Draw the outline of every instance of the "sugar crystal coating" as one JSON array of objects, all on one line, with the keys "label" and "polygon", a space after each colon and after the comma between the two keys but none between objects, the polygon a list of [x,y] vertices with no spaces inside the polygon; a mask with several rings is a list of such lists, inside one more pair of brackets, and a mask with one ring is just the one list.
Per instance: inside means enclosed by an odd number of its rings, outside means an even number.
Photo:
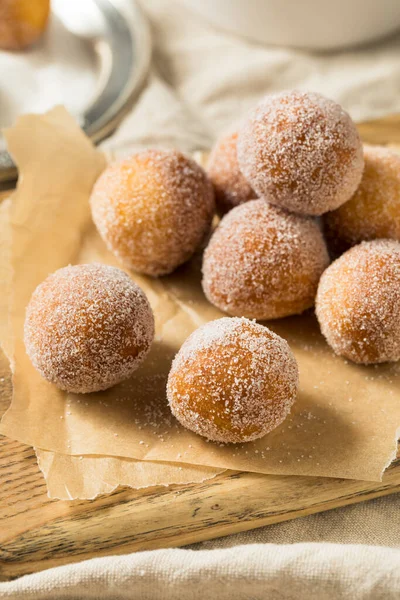
[{"label": "sugar crystal coating", "polygon": [[237,141],[238,133],[234,132],[223,136],[217,141],[210,155],[207,168],[208,174],[214,186],[216,203],[219,214],[223,215],[234,207],[257,197],[256,194],[241,172],[239,166],[237,156]]},{"label": "sugar crystal coating", "polygon": [[361,140],[354,124],[349,115],[336,103],[318,94],[294,91],[266,96],[252,112],[240,131],[237,146],[240,169],[258,195],[272,203],[300,214],[319,215],[338,207],[349,199],[358,187],[363,172],[363,156]]},{"label": "sugar crystal coating", "polygon": [[215,208],[213,188],[204,171],[195,161],[174,150],[147,150],[122,161],[109,165],[95,184],[91,197],[92,216],[99,232],[109,248],[122,262],[125,266],[139,272],[155,276],[167,274],[189,259],[200,245],[209,229]]},{"label": "sugar crystal coating", "polygon": [[364,146],[364,152],[365,166],[361,182],[357,190],[350,200],[337,209],[324,215],[324,224],[329,244],[333,251],[339,253],[360,242],[374,239],[385,238],[400,240],[400,155],[389,148],[378,146]]},{"label": "sugar crystal coating", "polygon": [[265,327],[247,319],[226,317],[205,324],[189,336],[174,359],[167,383],[167,395],[172,412],[185,427],[211,440],[223,442],[247,442],[261,437],[278,426],[288,415],[296,397],[298,385],[298,369],[296,361],[286,341]]},{"label": "sugar crystal coating", "polygon": [[366,364],[400,360],[400,243],[392,240],[375,240],[362,243],[350,249],[328,267],[322,276],[319,284],[316,302],[316,313],[323,334],[335,352],[357,363]]},{"label": "sugar crystal coating", "polygon": [[154,337],[154,320],[152,311],[144,292],[121,269],[94,263],[63,268],[50,275],[34,291],[27,308],[24,332],[24,339],[27,353],[32,363],[44,378],[66,391],[78,393],[86,393],[105,389],[130,377],[148,353]]},{"label": "sugar crystal coating", "polygon": [[223,219],[211,238],[203,259],[203,289],[210,302],[230,315],[254,318],[261,320],[278,318],[300,313],[313,305],[320,276],[329,263],[327,248],[319,226],[312,218],[289,213],[260,199],[250,201],[233,209]]}]

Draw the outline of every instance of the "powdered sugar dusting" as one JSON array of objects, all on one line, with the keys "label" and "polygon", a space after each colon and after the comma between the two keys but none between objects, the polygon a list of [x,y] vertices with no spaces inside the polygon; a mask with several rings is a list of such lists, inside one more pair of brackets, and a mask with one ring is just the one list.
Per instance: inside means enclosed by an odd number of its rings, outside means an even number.
[{"label": "powdered sugar dusting", "polygon": [[147,354],[154,337],[154,320],[152,310],[144,293],[121,269],[94,263],[85,265],[69,266],[58,270],[36,288],[27,307],[24,337],[27,353],[35,367],[45,379],[70,392],[84,393],[106,389],[130,376]]},{"label": "powdered sugar dusting", "polygon": [[250,115],[239,133],[238,144],[238,159],[241,170],[259,196],[263,196],[270,202],[296,212],[313,215],[319,215],[338,207],[349,199],[358,187],[363,172],[363,156],[361,140],[355,126],[350,117],[338,104],[316,93],[294,92],[266,96]]},{"label": "powdered sugar dusting", "polygon": [[400,360],[400,243],[390,240],[376,240],[362,243],[346,252],[327,269],[321,278],[318,290],[316,305],[316,312],[322,332],[335,352],[357,363],[366,364]]},{"label": "powdered sugar dusting", "polygon": [[288,213],[260,199],[250,201],[230,211],[223,219],[212,237],[204,255],[203,264],[203,289],[209,301],[219,308],[232,315],[260,319],[272,319],[300,313],[313,305],[320,276],[329,263],[327,248],[318,224],[311,218]]},{"label": "powdered sugar dusting", "polygon": [[196,162],[174,150],[148,150],[137,154],[126,160],[110,165],[99,178],[94,187],[91,198],[91,204],[93,220],[110,250],[128,267],[136,271],[156,276],[170,273],[178,266],[188,260],[199,246],[209,229],[215,208],[213,188],[204,171]]},{"label": "powdered sugar dusting", "polygon": [[207,170],[209,176],[214,186],[217,208],[220,214],[225,214],[234,207],[257,197],[256,194],[241,172],[239,166],[237,156],[237,141],[238,133],[234,132],[220,138],[215,145],[210,155]]},{"label": "powdered sugar dusting", "polygon": [[341,252],[362,241],[383,238],[389,238],[400,240],[400,155],[389,148],[377,146],[364,146],[365,167],[361,182],[359,187],[351,199],[338,209],[323,216],[325,228],[329,242],[335,251]]},{"label": "powdered sugar dusting", "polygon": [[185,427],[211,440],[223,442],[242,442],[257,439],[278,426],[287,416],[296,397],[298,384],[298,370],[296,361],[286,341],[263,326],[246,319],[236,318],[223,318],[208,323],[199,328],[187,339],[174,359],[168,380],[167,393],[172,412]]}]

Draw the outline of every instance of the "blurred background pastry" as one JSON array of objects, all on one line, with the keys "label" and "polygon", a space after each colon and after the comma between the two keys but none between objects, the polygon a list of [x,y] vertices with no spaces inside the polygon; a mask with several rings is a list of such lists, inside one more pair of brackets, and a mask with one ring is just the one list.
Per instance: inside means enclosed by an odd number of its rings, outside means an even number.
[{"label": "blurred background pastry", "polygon": [[50,12],[50,0],[0,0],[0,48],[12,50],[21,50],[36,42],[42,35],[46,28]]}]

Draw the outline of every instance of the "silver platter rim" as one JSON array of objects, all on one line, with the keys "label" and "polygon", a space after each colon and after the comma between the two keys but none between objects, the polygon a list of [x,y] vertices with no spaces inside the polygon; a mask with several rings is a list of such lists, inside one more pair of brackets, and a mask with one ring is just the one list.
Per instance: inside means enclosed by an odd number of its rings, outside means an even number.
[{"label": "silver platter rim", "polygon": [[[116,127],[129,110],[142,89],[149,71],[152,47],[149,26],[143,13],[136,0],[92,0],[104,17],[107,27],[107,35],[94,44],[94,49],[99,61],[99,84],[97,93],[90,105],[79,118],[81,127],[94,143],[98,143],[112,133]],[[0,185],[9,185],[17,180],[18,174],[17,169],[7,151],[0,151]]]}]

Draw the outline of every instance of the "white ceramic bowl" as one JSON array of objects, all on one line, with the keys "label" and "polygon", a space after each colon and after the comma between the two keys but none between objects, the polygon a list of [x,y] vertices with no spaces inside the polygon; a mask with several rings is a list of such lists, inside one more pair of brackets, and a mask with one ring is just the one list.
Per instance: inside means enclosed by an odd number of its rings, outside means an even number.
[{"label": "white ceramic bowl", "polygon": [[242,35],[262,43],[325,50],[357,45],[381,38],[400,28],[400,0],[180,0],[215,25],[231,32]]}]

